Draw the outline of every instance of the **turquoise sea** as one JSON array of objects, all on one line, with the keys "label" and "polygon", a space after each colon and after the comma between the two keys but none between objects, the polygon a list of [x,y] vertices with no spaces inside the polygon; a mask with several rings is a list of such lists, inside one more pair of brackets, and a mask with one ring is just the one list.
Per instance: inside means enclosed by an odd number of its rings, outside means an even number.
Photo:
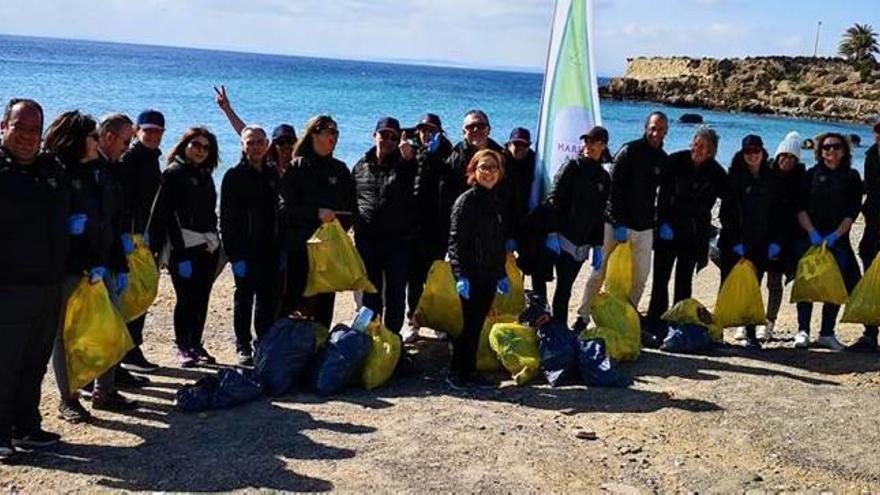
[{"label": "turquoise sea", "polygon": [[[218,135],[221,148],[221,170],[236,164],[238,156],[237,138],[215,103],[212,86],[225,84],[235,109],[246,122],[262,124],[269,129],[282,122],[292,123],[299,131],[310,115],[327,112],[338,120],[341,133],[337,156],[351,165],[371,146],[371,134],[377,118],[388,114],[399,118],[403,125],[413,125],[426,110],[439,114],[452,141],[459,140],[462,115],[471,108],[482,108],[491,117],[492,137],[503,143],[514,126],[524,126],[536,133],[542,81],[541,74],[404,65],[82,41],[35,38],[0,35],[0,97],[4,102],[13,96],[34,98],[43,104],[48,120],[64,110],[79,109],[97,116],[118,110],[134,117],[144,108],[156,108],[165,113],[168,131],[162,148],[169,149],[187,126],[206,125]],[[697,110],[722,135],[718,159],[727,164],[745,133],[761,134],[771,154],[786,132],[796,130],[806,137],[828,130],[861,135],[864,145],[856,151],[856,167],[861,169],[865,150],[873,139],[869,126],[862,126]],[[611,134],[611,150],[640,135],[645,117],[651,110],[662,109],[675,121],[682,113],[694,111],[647,103],[601,101],[602,119]],[[673,123],[665,146],[671,152],[688,146],[694,126]],[[812,156],[804,154],[804,162],[812,164]]]}]

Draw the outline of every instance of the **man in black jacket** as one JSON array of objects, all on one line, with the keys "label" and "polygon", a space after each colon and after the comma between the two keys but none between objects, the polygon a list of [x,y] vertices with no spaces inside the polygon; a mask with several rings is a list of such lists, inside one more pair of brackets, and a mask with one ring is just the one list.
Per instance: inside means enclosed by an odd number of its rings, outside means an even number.
[{"label": "man in black jacket", "polygon": [[[127,217],[123,219],[123,232],[127,235],[143,235],[148,244],[149,239],[146,235],[147,226],[155,197],[161,183],[161,169],[159,161],[161,141],[164,134],[165,121],[163,114],[156,110],[145,110],[139,114],[136,123],[135,142],[121,158],[120,175],[126,202],[128,202]],[[143,331],[146,314],[126,324],[136,346],[124,357],[121,367],[129,371],[150,372],[157,370],[159,366],[147,360],[141,349],[143,341]]]},{"label": "man in black jacket", "polygon": [[23,99],[13,99],[6,105],[0,125],[0,260],[0,396],[0,463],[8,461],[15,455],[15,447],[30,448],[50,445],[57,442],[60,436],[42,430],[39,409],[42,382],[53,344],[59,318],[60,284],[64,275],[68,249],[70,188],[60,165],[53,157],[39,153],[43,123],[43,110],[36,101]]},{"label": "man in black jacket", "polygon": [[418,165],[415,159],[415,151],[403,135],[397,118],[385,117],[378,121],[374,134],[374,146],[361,158],[351,172],[355,182],[357,208],[354,227],[356,245],[366,268],[368,277],[377,289],[375,294],[363,294],[364,305],[383,317],[388,330],[399,333],[403,324],[405,309],[406,293],[416,209],[413,187]]},{"label": "man in black jacket", "polygon": [[[866,152],[864,166],[864,174],[866,190],[866,197],[862,210],[865,221],[865,229],[859,245],[859,255],[863,264],[863,269],[866,273],[880,251],[880,115],[874,122],[873,130],[875,142]],[[864,334],[856,343],[849,347],[849,350],[874,352],[878,351],[878,326],[866,326]]]}]

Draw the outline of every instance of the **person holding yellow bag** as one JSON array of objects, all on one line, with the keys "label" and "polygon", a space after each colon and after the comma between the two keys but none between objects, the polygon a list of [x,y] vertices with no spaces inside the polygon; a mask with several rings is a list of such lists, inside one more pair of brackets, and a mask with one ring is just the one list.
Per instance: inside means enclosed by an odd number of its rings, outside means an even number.
[{"label": "person holding yellow bag", "polygon": [[347,165],[333,156],[339,137],[337,123],[328,115],[317,115],[308,121],[302,136],[294,148],[292,164],[281,180],[280,192],[283,202],[283,210],[281,214],[282,242],[288,258],[284,292],[282,298],[282,313],[287,314],[297,310],[327,327],[331,326],[336,293],[327,293],[304,297],[309,270],[309,262],[306,242],[322,224],[338,219],[346,232],[351,227],[355,208],[355,184]]},{"label": "person holding yellow bag", "polygon": [[[858,266],[850,241],[849,235],[852,224],[860,212],[863,184],[858,172],[851,167],[852,156],[850,144],[846,137],[838,133],[825,133],[816,138],[816,165],[807,171],[802,184],[799,203],[798,220],[803,230],[797,245],[797,251],[801,256],[812,246],[819,246],[824,243],[834,256],[848,291],[853,289],[859,278]],[[840,306],[826,302],[823,306],[821,329],[816,345],[840,352],[844,347],[835,336],[836,320]],[[795,348],[808,348],[813,302],[797,302],[798,329],[795,339]]]}]

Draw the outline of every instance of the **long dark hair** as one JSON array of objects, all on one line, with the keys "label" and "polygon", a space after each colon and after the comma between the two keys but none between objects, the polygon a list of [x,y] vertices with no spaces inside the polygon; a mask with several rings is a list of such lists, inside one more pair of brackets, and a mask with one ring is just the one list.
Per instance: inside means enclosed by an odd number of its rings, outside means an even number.
[{"label": "long dark hair", "polygon": [[203,168],[208,168],[212,171],[216,169],[219,163],[219,153],[216,136],[203,126],[192,127],[186,130],[181,138],[169,154],[167,158],[167,164],[171,166],[179,156],[185,161],[185,150],[191,141],[198,137],[205,137],[209,141],[211,148],[205,162],[200,166]]},{"label": "long dark hair", "polygon": [[292,155],[294,157],[311,157],[315,155],[313,144],[314,136],[331,126],[338,129],[338,125],[332,117],[328,115],[318,115],[309,119],[305,126],[305,129],[303,134],[296,143]]},{"label": "long dark hair", "polygon": [[815,154],[817,164],[825,165],[822,156],[822,147],[826,139],[831,138],[837,138],[843,145],[844,156],[839,167],[842,169],[850,169],[852,162],[852,152],[850,140],[842,134],[835,132],[829,132],[818,135],[816,139]]},{"label": "long dark hair", "polygon": [[88,136],[97,132],[97,123],[94,118],[77,110],[73,110],[62,113],[54,119],[46,131],[43,143],[43,149],[54,154],[68,167],[77,165],[86,153]]}]

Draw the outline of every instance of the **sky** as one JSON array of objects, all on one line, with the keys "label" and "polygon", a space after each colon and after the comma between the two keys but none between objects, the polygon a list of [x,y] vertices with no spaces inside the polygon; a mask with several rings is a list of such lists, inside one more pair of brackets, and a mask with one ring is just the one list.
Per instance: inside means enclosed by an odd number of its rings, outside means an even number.
[{"label": "sky", "polygon": [[[374,60],[543,71],[554,1],[550,0],[123,0],[0,0],[0,33],[203,48],[361,60]],[[844,2],[808,0],[594,0],[593,43],[599,76],[623,75],[628,57],[684,55],[688,56],[735,57],[766,55],[812,55],[818,22],[822,21],[818,55],[834,56],[840,36],[852,23],[868,23],[880,32],[880,7],[875,0],[848,0]]]}]

